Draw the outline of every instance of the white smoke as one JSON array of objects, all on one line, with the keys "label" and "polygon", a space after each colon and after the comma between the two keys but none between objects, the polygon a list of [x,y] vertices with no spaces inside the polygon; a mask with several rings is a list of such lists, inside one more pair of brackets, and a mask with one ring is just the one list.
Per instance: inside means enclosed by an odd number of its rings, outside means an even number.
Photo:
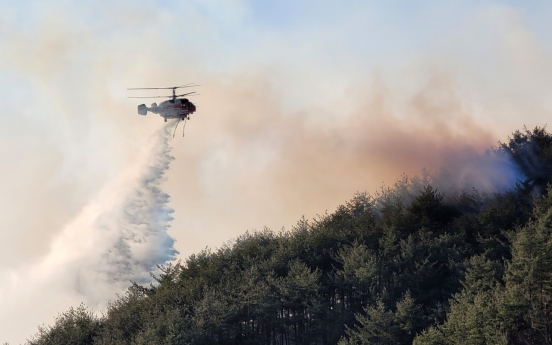
[{"label": "white smoke", "polygon": [[524,181],[526,178],[508,153],[487,150],[484,154],[465,153],[467,154],[459,154],[453,157],[447,157],[440,171],[432,179],[431,184],[439,189],[448,196],[456,195],[461,192],[471,192],[475,189],[479,192],[489,194],[503,192],[515,188],[517,183]]},{"label": "white smoke", "polygon": [[485,195],[491,195],[495,193],[500,193],[515,189],[517,184],[523,182],[527,178],[513,160],[509,153],[493,149],[480,154],[472,150],[459,150],[453,155],[445,158],[441,167],[435,174],[425,168],[419,175],[409,176],[405,174],[390,187],[384,186],[374,194],[378,202],[376,206],[380,209],[389,203],[396,203],[398,199],[404,204],[408,204],[417,197],[427,186],[431,186],[444,196],[446,201],[451,202],[462,193],[471,194],[475,192]]},{"label": "white smoke", "polygon": [[144,143],[141,159],[105,187],[74,221],[68,225],[52,243],[50,252],[42,261],[29,267],[22,267],[16,271],[0,272],[0,324],[0,341],[9,341],[13,344],[21,342],[25,339],[15,339],[16,334],[20,336],[22,326],[29,335],[35,333],[39,324],[53,322],[53,316],[69,307],[84,303],[97,310],[105,308],[108,302],[124,291],[132,280],[143,284],[151,281],[150,272],[155,272],[158,265],[174,259],[177,253],[173,246],[174,241],[167,233],[173,210],[166,206],[170,196],[161,191],[160,186],[171,161],[169,139],[171,122]]}]

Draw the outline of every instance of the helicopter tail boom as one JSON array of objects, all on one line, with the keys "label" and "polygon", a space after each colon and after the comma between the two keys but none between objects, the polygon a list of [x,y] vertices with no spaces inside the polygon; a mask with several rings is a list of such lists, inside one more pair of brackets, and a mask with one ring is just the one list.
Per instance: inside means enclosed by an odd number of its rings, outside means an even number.
[{"label": "helicopter tail boom", "polygon": [[159,106],[155,103],[154,103],[150,105],[152,106],[150,107],[148,107],[144,104],[139,105],[138,108],[138,114],[143,116],[147,115],[147,111],[157,114],[161,111],[160,110]]}]

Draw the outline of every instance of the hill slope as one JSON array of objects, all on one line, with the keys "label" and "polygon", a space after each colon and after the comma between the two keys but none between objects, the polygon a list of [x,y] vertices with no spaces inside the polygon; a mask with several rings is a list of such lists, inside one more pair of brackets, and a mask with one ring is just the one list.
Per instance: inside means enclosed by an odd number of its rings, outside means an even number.
[{"label": "hill slope", "polygon": [[552,343],[552,295],[552,188],[545,187],[551,182],[552,136],[543,127],[516,133],[506,143],[499,146],[494,153],[509,155],[527,178],[514,188],[500,193],[488,194],[473,190],[443,196],[430,179],[406,178],[375,196],[360,194],[334,212],[310,222],[302,219],[292,231],[275,233],[268,230],[244,234],[232,244],[214,251],[206,250],[179,263],[164,267],[155,286],[145,287],[135,284],[100,317],[81,306],[61,314],[53,326],[42,328],[28,343],[37,344],[337,344],[483,344]]}]

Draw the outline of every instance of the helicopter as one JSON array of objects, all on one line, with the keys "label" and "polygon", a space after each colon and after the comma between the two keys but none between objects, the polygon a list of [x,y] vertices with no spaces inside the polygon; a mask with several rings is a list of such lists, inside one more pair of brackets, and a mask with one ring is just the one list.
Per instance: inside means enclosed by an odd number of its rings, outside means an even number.
[{"label": "helicopter", "polygon": [[196,106],[186,98],[177,98],[196,94],[196,92],[192,92],[176,95],[176,90],[180,88],[185,88],[198,86],[200,85],[188,84],[179,86],[171,87],[149,88],[130,88],[126,90],[172,90],[172,96],[165,96],[127,97],[130,98],[169,98],[169,100],[164,101],[159,104],[153,102],[149,108],[144,104],[138,105],[138,114],[145,116],[148,111],[159,115],[164,118],[165,123],[169,119],[174,119],[185,120],[190,119],[190,114],[193,114],[196,110]]}]

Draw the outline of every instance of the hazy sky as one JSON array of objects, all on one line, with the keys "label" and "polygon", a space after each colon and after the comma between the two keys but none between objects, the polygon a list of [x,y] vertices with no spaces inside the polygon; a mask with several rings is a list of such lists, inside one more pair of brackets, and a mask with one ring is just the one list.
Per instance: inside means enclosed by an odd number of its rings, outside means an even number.
[{"label": "hazy sky", "polygon": [[[552,4],[548,1],[239,1],[24,1],[0,2],[0,162],[0,211],[0,306],[11,306],[0,312],[0,340],[17,344],[34,332],[39,322],[52,323],[52,316],[80,300],[100,307],[121,290],[120,285],[93,299],[80,289],[64,301],[64,293],[74,281],[74,275],[52,275],[43,291],[19,292],[55,254],[61,257],[72,241],[62,240],[66,232],[80,233],[75,227],[90,208],[125,204],[109,197],[129,171],[139,171],[149,164],[144,149],[164,124],[159,115],[137,116],[138,100],[130,99],[129,87],[160,87],[195,82],[200,95],[190,99],[198,106],[187,126],[185,139],[178,135],[170,142],[173,158],[161,190],[170,195],[169,207],[174,209],[172,227],[168,230],[181,259],[208,246],[216,247],[250,229],[291,227],[302,216],[309,218],[332,210],[358,192],[375,192],[383,183],[391,184],[404,173],[416,174],[424,167],[435,170],[450,161],[473,163],[456,164],[474,169],[473,158],[517,129],[547,124],[552,107]],[[55,269],[63,272],[67,262],[81,262],[62,259]],[[47,305],[41,303],[52,294],[58,296]]]}]

